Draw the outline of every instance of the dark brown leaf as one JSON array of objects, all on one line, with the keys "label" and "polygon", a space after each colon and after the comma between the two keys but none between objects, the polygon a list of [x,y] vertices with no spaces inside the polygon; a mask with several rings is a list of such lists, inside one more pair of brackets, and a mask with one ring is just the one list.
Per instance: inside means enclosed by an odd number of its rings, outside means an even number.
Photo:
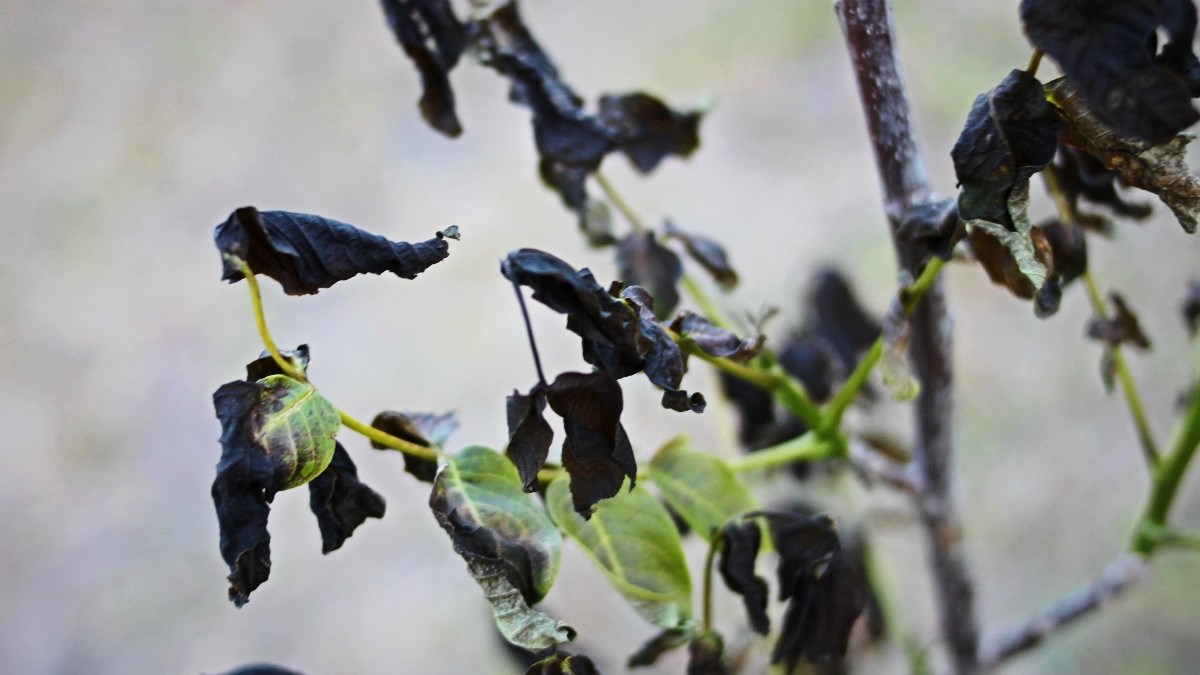
[{"label": "dark brown leaf", "polygon": [[332,460],[326,470],[309,483],[310,497],[310,507],[317,519],[322,538],[322,552],[326,554],[341,547],[357,528],[368,518],[383,518],[386,507],[383,497],[359,480],[356,466],[340,442],[336,446]]},{"label": "dark brown leaf", "polygon": [[1111,345],[1131,344],[1142,349],[1149,349],[1152,343],[1142,330],[1136,314],[1130,309],[1119,294],[1114,292],[1110,294],[1110,301],[1113,307],[1113,316],[1105,320],[1093,319],[1089,321],[1087,332],[1089,338],[1101,340]]},{"label": "dark brown leaf", "polygon": [[682,263],[674,252],[658,243],[652,231],[632,232],[621,240],[617,248],[616,261],[620,280],[627,286],[640,286],[646,289],[654,300],[654,314],[661,321],[671,315],[679,302],[680,296],[677,286],[683,274]]},{"label": "dark brown leaf", "polygon": [[566,438],[562,450],[563,465],[571,477],[570,487],[574,509],[586,518],[590,515],[596,502],[616,495],[628,476],[631,488],[636,481],[637,467],[628,438],[620,422],[623,400],[621,389],[615,379],[603,372],[586,373],[562,373],[547,388],[547,399],[552,409],[563,418]]},{"label": "dark brown leaf", "polygon": [[653,637],[645,643],[634,653],[628,659],[626,665],[630,669],[654,665],[660,657],[689,643],[690,631],[682,629],[672,628],[663,631]]},{"label": "dark brown leaf", "polygon": [[544,388],[540,384],[534,386],[528,395],[522,395],[516,390],[507,398],[506,405],[509,440],[507,454],[518,470],[525,491],[530,492],[536,490],[538,482],[537,476],[548,455],[553,436],[553,432],[543,415],[546,399]]},{"label": "dark brown leaf", "polygon": [[724,530],[718,568],[726,586],[735,593],[741,595],[752,627],[759,634],[765,635],[769,633],[770,622],[767,614],[768,588],[766,582],[755,574],[755,565],[761,542],[761,529],[756,521],[748,520],[729,524]]},{"label": "dark brown leaf", "polygon": [[581,655],[569,655],[558,654],[533,664],[525,671],[525,675],[599,675],[599,671],[588,657]]},{"label": "dark brown leaf", "polygon": [[[371,426],[384,432],[420,446],[431,448],[441,444],[431,439],[427,434],[438,431],[434,421],[440,419],[442,424],[447,426],[448,430],[441,431],[443,441],[457,425],[452,412],[440,417],[428,414],[417,414],[392,411],[382,411],[372,421]],[[438,469],[437,461],[420,458],[404,453],[403,458],[406,471],[421,481],[432,483]],[[388,450],[387,446],[372,441],[372,447],[381,450]]]},{"label": "dark brown leaf", "polygon": [[456,137],[463,132],[455,110],[455,98],[448,76],[457,63],[466,46],[466,29],[455,15],[448,0],[382,0],[382,6],[390,27],[406,54],[417,68],[422,80],[423,92],[419,105],[423,117],[431,126],[447,136]]},{"label": "dark brown leaf", "polygon": [[[921,250],[945,260],[950,260],[955,245],[966,235],[963,221],[959,218],[957,200],[948,198],[940,201],[923,202],[905,213],[895,233],[898,240],[917,247]],[[913,267],[922,261],[911,261]]]},{"label": "dark brown leaf", "polygon": [[696,346],[709,355],[721,358],[726,358],[739,363],[743,363],[756,356],[761,352],[765,339],[761,334],[751,338],[742,339],[733,333],[714,325],[704,316],[688,311],[683,311],[673,321],[670,327],[676,333],[692,341]]},{"label": "dark brown leaf", "polygon": [[1200,279],[1193,279],[1189,284],[1181,309],[1184,321],[1193,337],[1195,337],[1200,329]]},{"label": "dark brown leaf", "polygon": [[702,633],[693,639],[689,644],[689,659],[687,667],[687,675],[729,675],[731,671],[724,661],[724,643],[719,633],[710,630]]},{"label": "dark brown leaf", "polygon": [[699,112],[676,112],[655,97],[642,93],[634,93],[623,95],[604,95],[599,102],[599,119],[609,128],[614,130],[619,149],[641,173],[649,173],[667,156],[689,157],[699,145],[698,127],[701,117]]},{"label": "dark brown leaf", "polygon": [[682,242],[688,255],[703,267],[724,290],[728,291],[733,289],[738,284],[738,275],[731,265],[724,247],[713,239],[678,229],[669,219],[665,224],[665,236]]}]

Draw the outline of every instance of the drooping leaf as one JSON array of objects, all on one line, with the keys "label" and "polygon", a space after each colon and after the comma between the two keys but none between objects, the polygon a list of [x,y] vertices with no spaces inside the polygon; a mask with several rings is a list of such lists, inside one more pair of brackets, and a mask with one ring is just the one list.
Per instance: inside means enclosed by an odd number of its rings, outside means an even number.
[{"label": "drooping leaf", "polygon": [[649,479],[657,485],[664,500],[698,535],[710,541],[724,524],[737,515],[755,510],[759,507],[754,498],[725,462],[713,455],[688,449],[686,438],[677,438],[664,445],[651,460]]},{"label": "drooping leaf", "polygon": [[729,675],[731,671],[724,661],[724,643],[719,633],[710,630],[699,635],[689,643],[689,659],[687,667],[687,675]]},{"label": "drooping leaf", "polygon": [[573,640],[574,630],[529,607],[544,597],[557,575],[561,553],[561,537],[536,497],[525,493],[515,467],[502,455],[485,447],[471,446],[450,459],[435,480],[429,504],[439,523],[450,537],[455,551],[465,559],[471,574],[481,586],[492,608],[498,628],[511,643],[532,650],[549,648]]},{"label": "drooping leaf", "polygon": [[575,510],[585,517],[589,517],[596,502],[616,495],[627,476],[632,486],[637,476],[637,467],[628,438],[619,420],[624,401],[620,387],[611,376],[598,371],[590,373],[561,373],[547,389],[546,397],[552,409],[563,418],[566,438],[562,450],[563,466],[571,476],[570,489]]},{"label": "drooping leaf", "polygon": [[[819,403],[827,401],[832,395],[835,387],[845,376],[847,371],[842,359],[842,355],[829,339],[809,331],[793,332],[784,343],[778,354],[780,363],[788,373],[800,380],[814,401]],[[857,355],[853,358],[857,361]]]},{"label": "drooping leaf", "polygon": [[[680,412],[692,411],[702,413],[707,403],[701,393],[695,392],[689,396],[687,392],[679,389],[686,366],[682,351],[653,312],[654,298],[641,286],[630,286],[621,291],[620,298],[633,307],[638,313],[638,332],[639,344],[644,345],[642,368],[650,382],[664,389],[662,407]],[[604,363],[612,361],[612,356],[605,355],[605,351],[594,349],[593,353],[600,357],[599,362]],[[631,357],[618,357],[618,362],[624,362]],[[585,345],[585,359],[589,351]]]},{"label": "drooping leaf", "polygon": [[1181,312],[1186,326],[1193,337],[1197,335],[1198,330],[1200,330],[1200,279],[1193,279],[1189,284],[1184,300],[1181,307]]},{"label": "drooping leaf", "polygon": [[228,219],[216,227],[214,235],[216,245],[223,257],[223,279],[234,283],[244,277],[237,261],[244,261],[255,274],[263,274],[277,280],[288,295],[313,294],[338,282],[363,273],[381,274],[387,270],[403,278],[412,279],[432,265],[448,257],[448,246],[441,232],[431,240],[417,243],[395,242],[344,223],[312,215],[279,211],[260,212],[252,206],[235,210]]},{"label": "drooping leaf", "polygon": [[680,335],[687,338],[707,354],[721,358],[727,358],[735,362],[744,363],[760,353],[765,342],[765,336],[761,334],[743,339],[729,331],[714,325],[704,316],[685,310],[676,317],[669,327]]},{"label": "drooping leaf", "polygon": [[968,237],[972,253],[984,269],[993,283],[1003,285],[1016,296],[1023,299],[1033,299],[1038,292],[1051,268],[1053,258],[1050,246],[1043,232],[1038,228],[1030,228],[1028,236],[1024,237],[979,220],[980,226],[971,226]]},{"label": "drooping leaf", "polygon": [[1131,310],[1118,293],[1112,292],[1109,298],[1114,311],[1112,316],[1104,320],[1094,318],[1089,321],[1087,331],[1088,337],[1101,340],[1111,345],[1131,344],[1142,349],[1149,349],[1152,344],[1143,331],[1136,314]]},{"label": "drooping leaf", "polygon": [[423,117],[433,128],[450,137],[457,137],[463,132],[455,110],[455,98],[448,76],[457,63],[466,46],[466,30],[454,13],[449,0],[382,0],[382,6],[390,27],[407,56],[417,68],[422,80],[423,92],[419,105]]},{"label": "drooping leaf", "polygon": [[213,395],[214,408],[222,426],[222,454],[211,491],[221,531],[220,550],[231,571],[229,597],[239,607],[247,603],[249,594],[268,578],[270,568],[270,538],[266,528],[270,504],[276,492],[304,484],[322,472],[333,458],[335,444],[334,437],[340,426],[340,419],[334,406],[309,385],[282,375],[271,375],[255,382],[235,381],[221,386]]},{"label": "drooping leaf", "polygon": [[1071,208],[1077,213],[1080,224],[1106,235],[1113,225],[1102,216],[1081,212],[1081,202],[1104,206],[1113,213],[1126,219],[1143,220],[1151,215],[1153,209],[1147,202],[1129,202],[1117,191],[1120,185],[1119,176],[1094,157],[1080,149],[1060,144],[1054,167],[1060,186]]},{"label": "drooping leaf", "polygon": [[654,314],[660,320],[664,320],[672,314],[680,299],[677,286],[683,274],[682,263],[675,253],[658,242],[653,232],[631,232],[621,240],[617,249],[616,260],[619,278],[627,286],[637,285],[645,288],[654,299]]},{"label": "drooping leaf", "polygon": [[698,129],[702,114],[697,111],[679,112],[672,109],[655,97],[640,92],[623,95],[605,95],[600,98],[598,117],[608,127],[614,130],[618,148],[641,173],[650,173],[668,156],[689,157],[699,145]]},{"label": "drooping leaf", "polygon": [[[1197,80],[1188,81],[1196,60],[1191,48],[1196,25],[1195,9],[1190,0],[1127,0],[1078,3],[1072,0],[1021,0],[1020,13],[1026,35],[1034,45],[1056,61],[1068,79],[1086,95],[1089,106],[1105,124],[1122,135],[1135,137],[1155,146],[1165,142],[1200,119],[1191,102]],[[1158,28],[1166,29],[1170,41],[1163,51],[1164,61],[1156,58]]]},{"label": "drooping leaf", "polygon": [[728,291],[733,289],[738,284],[738,274],[731,264],[724,248],[713,239],[678,229],[669,219],[665,224],[665,236],[682,242],[688,255],[703,267],[724,290]]},{"label": "drooping leaf", "polygon": [[1097,117],[1080,94],[1066,79],[1061,78],[1046,84],[1046,90],[1052,101],[1062,112],[1069,126],[1067,135],[1071,144],[1080,146],[1118,176],[1125,184],[1152,192],[1169,207],[1186,232],[1194,234],[1200,215],[1200,177],[1190,174],[1186,161],[1186,147],[1190,141],[1189,136],[1176,136],[1158,146],[1117,133]]},{"label": "drooping leaf", "polygon": [[848,280],[837,270],[829,268],[818,272],[812,281],[806,307],[805,329],[812,334],[825,338],[837,353],[845,372],[850,372],[856,365],[860,354],[869,349],[881,332],[880,323],[866,312],[859,303]]},{"label": "drooping leaf", "polygon": [[[431,413],[408,413],[393,411],[383,411],[376,415],[371,424],[375,428],[406,441],[428,448],[441,447],[457,427],[458,423],[454,413],[450,412],[439,415]],[[438,466],[435,460],[416,457],[405,453],[403,458],[406,471],[422,482],[433,482]],[[372,440],[372,447],[381,451],[389,448]]]},{"label": "drooping leaf", "polygon": [[654,665],[660,657],[683,646],[688,644],[695,632],[692,628],[669,628],[662,631],[645,643],[627,659],[626,666],[630,669]]},{"label": "drooping leaf", "polygon": [[569,656],[557,654],[532,664],[525,672],[525,675],[599,675],[599,671],[588,657],[581,655],[573,655]]},{"label": "drooping leaf", "polygon": [[517,469],[526,492],[533,492],[537,486],[537,474],[545,463],[553,438],[553,432],[543,415],[546,403],[546,395],[543,387],[539,384],[534,386],[528,395],[523,395],[514,389],[513,394],[507,397],[506,406],[509,435],[509,445],[506,453]]},{"label": "drooping leaf", "polygon": [[[938,201],[925,201],[905,212],[896,230],[896,236],[899,241],[912,245],[943,260],[950,260],[955,246],[965,235],[965,228],[958,214],[958,206],[956,200],[948,198]],[[915,266],[922,261],[911,261],[911,265]]]},{"label": "drooping leaf", "polygon": [[772,663],[783,663],[791,671],[801,659],[820,661],[845,655],[851,628],[864,607],[865,597],[860,577],[841,549],[832,521],[824,516],[809,516],[798,513],[776,513],[765,513],[780,559],[778,570],[781,599],[789,601],[780,635],[772,656]]},{"label": "drooping leaf", "polygon": [[579,543],[617,589],[644,619],[660,628],[685,628],[692,625],[691,582],[679,535],[666,509],[645,489],[631,489],[599,503],[590,519],[586,521],[576,512],[569,485],[574,479],[562,474],[547,487],[546,504],[551,516],[560,528]]},{"label": "drooping leaf", "polygon": [[767,614],[768,588],[765,580],[755,574],[755,563],[760,549],[762,532],[758,523],[748,520],[730,522],[722,532],[722,546],[719,553],[719,571],[727,587],[732,591],[742,596],[751,626],[757,632],[766,636],[769,632],[770,622]]},{"label": "drooping leaf", "polygon": [[310,492],[310,507],[317,519],[322,539],[322,552],[326,554],[341,547],[357,528],[368,518],[383,518],[386,507],[383,497],[359,480],[356,466],[342,445],[337,443],[329,466],[308,484]]},{"label": "drooping leaf", "polygon": [[1088,259],[1086,238],[1081,228],[1065,225],[1057,221],[1051,221],[1039,227],[1045,237],[1051,253],[1051,269],[1060,286],[1064,288],[1082,275],[1087,269]]}]

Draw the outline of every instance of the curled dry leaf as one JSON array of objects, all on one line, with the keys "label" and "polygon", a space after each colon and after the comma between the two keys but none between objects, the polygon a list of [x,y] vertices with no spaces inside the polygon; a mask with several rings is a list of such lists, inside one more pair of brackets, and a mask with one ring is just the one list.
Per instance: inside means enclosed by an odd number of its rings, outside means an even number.
[{"label": "curled dry leaf", "polygon": [[1051,100],[1061,111],[1069,126],[1064,135],[1064,142],[1081,147],[1119,177],[1125,184],[1154,193],[1170,208],[1186,232],[1194,234],[1200,215],[1200,178],[1190,174],[1186,161],[1186,148],[1191,139],[1186,136],[1174,136],[1165,142],[1156,144],[1119,134],[1098,118],[1084,98],[1066,79],[1061,78],[1047,84],[1046,89]]},{"label": "curled dry leaf", "polygon": [[668,220],[665,224],[665,236],[682,242],[688,255],[708,272],[721,288],[727,291],[731,290],[738,284],[738,274],[731,264],[724,247],[713,239],[681,230]]},{"label": "curled dry leaf", "polygon": [[546,461],[553,438],[553,432],[543,415],[546,404],[546,388],[539,384],[533,387],[528,395],[524,395],[515,390],[506,400],[507,421],[509,433],[509,444],[506,454],[516,467],[526,492],[536,491],[538,473]]},{"label": "curled dry leaf", "polygon": [[1110,301],[1113,307],[1113,316],[1104,320],[1094,318],[1089,321],[1087,331],[1088,337],[1104,341],[1110,345],[1131,344],[1142,349],[1149,349],[1151,345],[1149,338],[1144,334],[1137,316],[1128,306],[1120,295],[1114,292],[1110,294]]},{"label": "curled dry leaf", "polygon": [[466,46],[466,29],[454,13],[449,0],[382,0],[382,6],[389,25],[405,53],[420,73],[423,90],[419,105],[423,117],[433,128],[450,137],[457,137],[463,132],[455,109],[455,97],[449,81],[449,73],[457,64]]},{"label": "curled dry leaf", "polygon": [[[420,446],[430,448],[441,448],[459,424],[453,411],[439,415],[430,413],[408,413],[393,411],[383,411],[376,415],[371,426],[384,432]],[[405,470],[422,482],[432,482],[439,466],[435,460],[420,458],[404,453]],[[389,448],[372,440],[372,448],[383,450]]]},{"label": "curled dry leaf", "polygon": [[1131,220],[1143,220],[1151,215],[1152,209],[1149,203],[1127,201],[1117,189],[1124,187],[1118,175],[1085,151],[1061,144],[1053,166],[1061,188],[1080,225],[1104,234],[1110,234],[1112,223],[1100,215],[1080,212],[1081,202],[1104,206],[1114,214]]},{"label": "curled dry leaf", "polygon": [[235,282],[244,278],[240,263],[244,262],[255,274],[264,274],[278,281],[288,295],[313,294],[338,282],[363,273],[379,274],[389,271],[403,278],[411,279],[448,256],[448,246],[443,235],[418,243],[394,242],[344,223],[312,215],[279,211],[258,212],[253,206],[235,210],[226,221],[216,227],[214,235],[216,245],[223,258],[223,280]]},{"label": "curled dry leaf", "polygon": [[674,319],[670,326],[671,330],[686,338],[707,354],[720,358],[726,358],[739,363],[744,363],[758,355],[761,351],[765,342],[765,336],[760,334],[750,338],[742,339],[732,332],[713,324],[704,316],[685,310]]},{"label": "curled dry leaf", "polygon": [[653,298],[654,314],[660,321],[670,316],[680,301],[678,285],[683,273],[682,263],[675,253],[658,242],[653,232],[635,232],[624,237],[618,245],[616,257],[619,278],[627,286],[635,285],[645,288]]},{"label": "curled dry leaf", "polygon": [[581,655],[571,655],[557,654],[532,664],[525,672],[525,675],[599,675],[599,671],[588,657]]},{"label": "curled dry leaf", "polygon": [[657,634],[645,643],[627,659],[626,665],[629,669],[652,666],[657,663],[660,657],[683,646],[688,644],[694,632],[692,629],[668,628]]},{"label": "curled dry leaf", "polygon": [[310,492],[310,508],[317,519],[322,539],[322,552],[327,554],[340,548],[359,526],[368,518],[383,518],[387,506],[383,497],[359,480],[356,466],[343,446],[338,442],[329,466],[308,484]]},{"label": "curled dry leaf", "polygon": [[755,563],[760,549],[762,532],[758,523],[752,520],[732,522],[724,528],[718,568],[725,584],[731,591],[742,596],[750,623],[755,632],[764,635],[769,634],[770,622],[767,614],[768,588],[765,580],[755,574]]},{"label": "curled dry leaf", "polygon": [[724,642],[720,634],[715,631],[710,630],[697,635],[689,644],[689,659],[687,667],[687,675],[728,675],[732,672],[724,660]]},{"label": "curled dry leaf", "polygon": [[[1161,145],[1200,119],[1190,99],[1200,92],[1200,67],[1191,49],[1196,27],[1196,9],[1191,0],[1129,0],[1079,3],[1073,0],[1021,0],[1020,12],[1025,32],[1032,43],[1059,64],[1067,79],[1085,94],[1089,106],[1104,123],[1124,136],[1133,137],[1151,145]],[[1157,50],[1157,33],[1161,28],[1169,38],[1160,55]]]}]

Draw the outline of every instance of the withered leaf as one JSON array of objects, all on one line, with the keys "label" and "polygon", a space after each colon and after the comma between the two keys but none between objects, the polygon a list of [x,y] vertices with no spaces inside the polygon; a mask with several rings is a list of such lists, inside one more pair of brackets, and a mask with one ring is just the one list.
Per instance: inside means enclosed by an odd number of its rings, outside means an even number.
[{"label": "withered leaf", "polygon": [[598,500],[612,497],[618,493],[626,476],[630,479],[631,489],[636,479],[637,467],[629,440],[620,422],[624,399],[619,384],[608,374],[599,371],[591,373],[561,373],[547,389],[546,396],[552,409],[563,418],[566,438],[562,450],[562,462],[570,477],[570,488],[574,510],[587,518]]},{"label": "withered leaf", "polygon": [[1131,310],[1118,293],[1112,292],[1109,298],[1114,310],[1112,316],[1104,320],[1094,318],[1089,321],[1087,331],[1088,337],[1101,340],[1111,345],[1131,344],[1142,349],[1149,349],[1151,345],[1149,338],[1143,332],[1136,314]]},{"label": "withered leaf", "polygon": [[738,283],[738,275],[730,263],[725,248],[713,239],[681,230],[668,220],[665,224],[665,236],[682,242],[688,255],[703,267],[724,290],[728,291],[733,289]]},{"label": "withered leaf", "polygon": [[1125,200],[1118,191],[1120,184],[1119,176],[1098,160],[1083,150],[1061,144],[1053,166],[1060,186],[1070,205],[1080,216],[1081,225],[1096,225],[1093,229],[1106,234],[1111,225],[1097,215],[1080,213],[1080,201],[1107,207],[1115,214],[1133,220],[1143,220],[1153,213],[1151,207],[1147,202],[1132,202]]},{"label": "withered leaf", "polygon": [[455,110],[455,98],[448,76],[459,60],[466,46],[466,29],[454,13],[449,0],[382,0],[382,6],[390,27],[407,56],[417,68],[422,80],[423,92],[419,105],[423,117],[433,128],[450,137],[457,137],[463,132]]},{"label": "withered leaf", "polygon": [[658,242],[653,232],[631,232],[621,240],[617,248],[616,257],[619,278],[627,286],[637,285],[645,288],[654,299],[654,314],[661,321],[672,314],[680,299],[678,285],[683,273],[682,263],[675,253]]},{"label": "withered leaf", "polygon": [[[1040,290],[1022,269],[1022,264],[1013,253],[1012,248],[1007,246],[998,239],[1005,232],[979,227],[970,227],[968,237],[972,253],[982,266],[992,282],[1006,287],[1018,298],[1033,299]],[[1045,273],[1052,270],[1053,257],[1049,241],[1040,228],[1032,227],[1029,231],[1031,258]]]},{"label": "withered leaf", "polygon": [[1186,161],[1186,147],[1191,139],[1186,136],[1174,136],[1164,143],[1157,145],[1117,133],[1094,114],[1080,93],[1064,77],[1047,84],[1046,90],[1069,124],[1068,135],[1071,143],[1080,146],[1128,185],[1146,190],[1155,194],[1169,207],[1186,232],[1194,234],[1200,215],[1200,178],[1190,174]]},{"label": "withered leaf", "polygon": [[704,316],[685,310],[674,319],[670,326],[671,330],[692,341],[696,346],[709,355],[721,358],[727,358],[735,362],[744,363],[760,353],[765,342],[765,336],[760,334],[752,338],[740,338],[732,332],[714,325]]},{"label": "withered leaf", "polygon": [[[639,343],[649,346],[645,349],[642,368],[650,382],[664,389],[662,407],[680,412],[692,411],[702,413],[707,403],[701,393],[695,392],[688,396],[688,392],[678,389],[686,367],[682,351],[653,313],[654,299],[643,287],[631,286],[621,291],[620,297],[638,311],[638,325]],[[623,362],[631,357],[623,357]],[[588,350],[585,345],[585,357]]]},{"label": "withered leaf", "polygon": [[386,507],[383,497],[359,480],[356,466],[342,445],[338,442],[331,461],[327,469],[309,483],[310,497],[310,507],[317,519],[322,539],[322,552],[326,554],[341,547],[357,528],[368,518],[383,518]]},{"label": "withered leaf", "polygon": [[719,570],[726,586],[735,593],[741,595],[752,627],[759,634],[765,635],[769,633],[770,622],[767,614],[768,590],[766,582],[755,574],[755,564],[760,547],[762,531],[757,522],[750,520],[730,523],[723,532],[722,546],[719,552]]},{"label": "withered leaf", "polygon": [[660,657],[689,643],[693,631],[690,629],[668,628],[657,634],[641,646],[628,659],[626,664],[629,669],[651,666],[658,662]]},{"label": "withered leaf", "polygon": [[693,639],[689,644],[689,659],[687,667],[687,675],[729,675],[731,671],[724,661],[724,643],[719,633],[711,630],[702,633]]},{"label": "withered leaf", "polygon": [[780,636],[772,655],[772,663],[784,663],[789,670],[794,669],[800,660],[821,661],[845,655],[851,629],[865,606],[865,595],[861,578],[842,550],[831,520],[824,516],[808,516],[798,513],[776,513],[765,513],[780,557],[778,572],[781,599],[789,600]]},{"label": "withered leaf", "polygon": [[237,261],[244,261],[254,273],[266,275],[278,281],[288,295],[313,294],[338,282],[363,273],[381,274],[387,270],[403,278],[412,279],[432,265],[448,257],[448,245],[440,234],[433,239],[413,244],[392,241],[340,222],[312,215],[279,211],[258,212],[253,206],[235,210],[226,221],[216,227],[214,235],[216,245],[223,257],[223,279],[234,283],[244,277]]},{"label": "withered leaf", "polygon": [[1189,284],[1181,309],[1184,321],[1191,335],[1195,337],[1200,327],[1200,279],[1193,279]]},{"label": "withered leaf", "polygon": [[[384,432],[420,446],[430,448],[441,447],[450,434],[457,428],[457,419],[453,412],[437,415],[430,413],[408,413],[393,411],[382,411],[372,421],[371,426]],[[403,458],[406,471],[422,482],[432,482],[437,472],[438,466],[436,461],[417,457],[404,453]],[[372,440],[372,447],[381,450],[389,449],[385,446]]]},{"label": "withered leaf", "polygon": [[525,672],[525,675],[599,675],[599,671],[588,657],[581,655],[569,655],[558,654],[532,664]]},{"label": "withered leaf", "polygon": [[850,372],[857,363],[860,354],[870,348],[881,332],[881,324],[866,312],[859,303],[848,280],[837,270],[830,268],[818,271],[811,285],[806,312],[805,329],[810,333],[826,339],[836,352],[845,372]]},{"label": "withered leaf", "polygon": [[[958,206],[956,200],[948,198],[937,201],[926,201],[909,210],[903,215],[895,233],[898,240],[917,247],[944,260],[950,260],[955,246],[965,235],[965,229],[958,213]],[[911,261],[915,264],[920,261]]]},{"label": "withered leaf", "polygon": [[840,353],[828,338],[810,332],[799,331],[791,333],[778,355],[779,361],[787,372],[801,381],[814,401],[819,403],[827,401],[832,395],[836,384],[841,381],[847,372]]},{"label": "withered leaf", "polygon": [[698,129],[701,116],[700,112],[677,112],[655,97],[640,92],[623,95],[604,95],[599,102],[599,118],[609,128],[614,130],[619,150],[626,155],[634,166],[642,173],[650,173],[667,156],[689,157],[699,145]]},{"label": "withered leaf", "polygon": [[720,380],[722,391],[737,412],[739,441],[748,448],[762,445],[759,440],[776,422],[776,416],[772,394],[766,390],[727,373],[721,373]]},{"label": "withered leaf", "polygon": [[545,388],[539,384],[531,388],[529,395],[523,395],[514,389],[513,394],[507,397],[506,406],[509,440],[507,455],[516,467],[523,484],[523,489],[529,493],[537,488],[537,476],[547,457],[553,438],[553,432],[543,415],[546,403]]},{"label": "withered leaf", "polygon": [[[1021,0],[1020,12],[1025,32],[1031,42],[1057,62],[1067,78],[1085,93],[1089,106],[1105,124],[1122,135],[1135,137],[1154,146],[1165,142],[1200,119],[1191,102],[1195,81],[1189,82],[1196,61],[1191,48],[1196,25],[1195,9],[1190,0],[1129,0],[1080,3],[1072,0]],[[1161,27],[1168,33],[1169,41],[1163,51],[1163,61],[1156,59],[1157,31]]]}]

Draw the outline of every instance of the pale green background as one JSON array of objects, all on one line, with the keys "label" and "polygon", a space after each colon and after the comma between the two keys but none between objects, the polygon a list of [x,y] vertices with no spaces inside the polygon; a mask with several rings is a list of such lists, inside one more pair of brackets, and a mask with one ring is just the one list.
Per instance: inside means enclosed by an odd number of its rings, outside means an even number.
[{"label": "pale green background", "polygon": [[[209,487],[219,450],[209,394],[259,351],[244,286],[222,285],[210,230],[237,206],[322,213],[398,239],[421,239],[452,223],[464,230],[449,259],[413,282],[364,277],[306,299],[287,298],[265,281],[267,311],[281,342],[312,344],[314,381],[339,405],[366,418],[383,408],[458,410],[463,425],[451,445],[504,443],[503,396],[534,379],[511,290],[496,265],[509,249],[537,245],[611,279],[611,258],[583,246],[571,218],[537,181],[527,111],[508,104],[503,80],[467,62],[453,75],[466,134],[452,142],[427,129],[417,114],[418,79],[385,27],[377,2],[113,0],[4,1],[0,11],[0,416],[5,479],[0,492],[0,673],[196,673],[264,660],[315,673],[507,672],[484,602],[425,506],[428,488],[401,472],[401,461],[345,436],[364,478],[388,498],[388,517],[367,523],[342,550],[323,558],[304,490],[279,495],[272,512],[273,576],[240,612],[227,602]],[[782,306],[776,332],[798,319],[799,290],[817,264],[834,260],[851,271],[870,308],[881,313],[895,282],[874,170],[837,24],[827,2],[685,0],[528,1],[525,13],[573,85],[586,96],[646,88],[681,106],[715,98],[698,154],[641,180],[617,157],[605,168],[642,212],[723,239],[745,282],[726,304],[737,311]],[[1121,398],[1104,394],[1098,376],[1099,346],[1081,339],[1088,313],[1080,288],[1069,289],[1060,315],[1043,322],[972,268],[956,265],[947,275],[955,310],[965,528],[985,628],[998,629],[1092,577],[1124,546],[1148,485]],[[925,1],[900,3],[901,46],[934,184],[945,194],[955,186],[948,153],[974,96],[1029,59],[1013,3]],[[1176,553],[1156,560],[1151,577],[1112,607],[1010,667],[1009,672],[1186,673],[1200,663],[1199,558]],[[1153,354],[1130,356],[1159,436],[1166,437],[1174,398],[1185,382],[1188,344],[1175,310],[1187,277],[1198,272],[1200,241],[1161,216],[1090,249],[1098,279],[1125,292],[1157,345]],[[622,604],[576,548],[568,547],[561,581],[544,606],[580,630],[579,648],[610,673],[653,631]],[[870,497],[872,526],[884,536],[889,574],[919,640],[935,645],[923,544],[905,501],[886,495]],[[727,453],[729,417],[716,406],[702,417],[662,411],[650,386],[634,377],[627,387],[629,433],[642,459],[673,434],[687,430],[701,446]],[[583,368],[561,318],[539,310],[534,317],[548,370]],[[906,409],[885,405],[876,419],[854,418],[859,427],[907,430]],[[738,601],[720,592],[730,644],[745,643]],[[1189,479],[1177,506],[1179,521],[1200,527],[1196,482]],[[903,666],[893,651],[873,657],[866,670],[892,673]],[[686,381],[717,399],[708,371],[699,367]],[[683,671],[677,655],[661,671]]]}]

